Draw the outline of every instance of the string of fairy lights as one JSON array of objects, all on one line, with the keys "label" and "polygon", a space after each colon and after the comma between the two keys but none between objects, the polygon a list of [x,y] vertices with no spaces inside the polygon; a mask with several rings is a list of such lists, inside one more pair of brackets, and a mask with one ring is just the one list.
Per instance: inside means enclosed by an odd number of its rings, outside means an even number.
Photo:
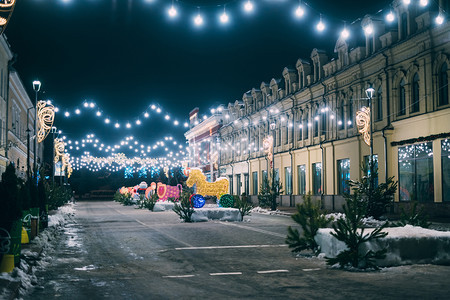
[{"label": "string of fairy lights", "polygon": [[[244,17],[249,17],[257,13],[258,7],[263,6],[260,1],[244,0],[239,0],[225,1],[222,4],[196,5],[191,4],[185,1],[177,0],[160,1],[152,0],[140,0],[149,5],[156,6],[161,9],[162,13],[166,15],[170,21],[187,20],[196,28],[202,28],[216,24],[220,26],[226,26],[232,24],[235,18]],[[340,30],[341,37],[346,38],[350,36],[351,31],[347,24],[353,24],[361,20],[340,20],[315,8],[310,2],[301,0],[289,0],[285,1],[273,1],[273,5],[281,3],[290,6],[291,14],[294,18],[301,19],[309,18],[315,29],[319,32],[325,31],[328,27],[333,28],[337,26],[327,23],[332,23],[336,21],[342,23]],[[438,11],[433,20],[439,25],[443,24],[448,14],[443,8],[439,6],[438,1],[434,0],[402,0],[401,3],[406,6],[413,5],[424,8],[433,5],[438,6]],[[387,23],[395,22],[396,17],[392,5],[390,5],[377,11],[374,15],[383,16]],[[362,30],[367,35],[372,34],[374,29],[370,24]],[[65,4],[70,4],[76,2],[73,0],[59,0]],[[129,2],[130,9],[133,2]]]},{"label": "string of fairy lights", "polygon": [[[109,145],[102,143],[94,134],[90,134],[85,139],[65,141],[67,147],[65,151],[80,151],[88,145],[100,152],[111,153],[109,157],[93,157],[89,151],[85,151],[80,157],[71,156],[71,160],[76,170],[84,166],[94,171],[104,167],[111,171],[124,169],[127,164],[139,165],[143,168],[149,168],[180,165],[175,162],[179,156],[178,162],[184,160],[187,154],[192,158],[192,150],[198,154],[203,153],[197,157],[203,165],[211,161],[208,157],[210,154],[215,162],[219,150],[236,150],[238,155],[253,151],[262,151],[263,147],[249,141],[245,138],[236,144],[226,143],[221,147],[217,145],[210,153],[200,147],[196,149],[189,149],[185,152],[182,145],[166,137],[164,141],[158,141],[151,145],[138,142],[130,135],[118,143]],[[85,110],[89,110],[106,125],[110,125],[117,129],[131,129],[139,126],[153,115],[163,116],[164,120],[176,127],[189,127],[189,123],[180,121],[158,104],[151,104],[135,117],[125,121],[119,122],[119,118],[114,118],[110,116],[94,102],[85,100],[80,106],[65,110],[62,115],[67,118],[84,114]],[[165,12],[172,21],[191,14],[193,25],[198,28],[205,27],[213,17],[205,13],[212,11],[211,6],[193,6],[183,1],[173,1],[168,1],[163,5]],[[298,1],[285,1],[286,5],[291,5],[293,15],[299,19],[309,18],[317,31],[322,32],[328,28],[327,20],[334,20],[336,19],[315,9],[308,2],[300,0]],[[237,13],[237,7],[241,8],[245,15],[250,15],[256,13],[258,4],[256,1],[245,0],[227,2],[221,5],[215,5],[218,23],[222,25],[230,24]],[[443,24],[449,14],[436,1],[422,0],[402,0],[400,5],[416,5],[424,9],[433,5],[439,9],[433,17],[437,25]],[[303,119],[298,125],[299,129],[304,126],[311,127],[314,121],[320,121],[320,114],[329,115],[330,119],[339,118],[329,107],[323,107],[317,115],[313,116],[304,124]],[[395,9],[391,5],[377,11],[374,15],[383,17],[386,23],[392,23],[396,21]],[[361,18],[350,22],[344,22],[340,32],[340,38],[345,39],[350,37],[353,29],[350,25],[360,24]],[[146,157],[151,150],[160,147],[168,153],[166,157],[157,159]],[[126,158],[123,153],[118,153],[122,149],[130,150],[142,157]],[[366,36],[373,35],[375,29],[369,24],[361,29]],[[227,111],[221,106],[211,110],[211,115]],[[336,122],[338,126],[342,126],[344,121],[349,125],[353,125],[350,119],[346,121],[342,117]],[[169,151],[167,145],[172,143],[178,151]],[[209,117],[205,115],[193,124],[197,125]],[[244,127],[250,125],[244,121],[236,119],[234,123],[243,122]],[[282,115],[278,117],[281,122],[286,122],[287,118]],[[141,0],[153,5],[158,5],[152,0]],[[295,124],[290,120],[286,128],[292,128]],[[75,1],[71,0],[60,0],[67,4]],[[280,113],[275,109],[269,113],[276,114]],[[229,120],[230,116],[227,112],[224,117]],[[263,122],[269,116],[262,116]],[[54,112],[60,112],[57,106]],[[191,13],[194,7],[195,13]],[[335,28],[338,26],[329,26]]]}]

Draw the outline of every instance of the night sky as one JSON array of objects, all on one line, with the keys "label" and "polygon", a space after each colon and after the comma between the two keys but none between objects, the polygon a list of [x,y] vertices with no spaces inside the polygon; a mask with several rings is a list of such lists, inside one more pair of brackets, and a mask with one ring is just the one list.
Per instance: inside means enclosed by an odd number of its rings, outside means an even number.
[{"label": "night sky", "polygon": [[[259,88],[262,81],[269,82],[273,78],[280,78],[284,67],[294,67],[298,58],[309,58],[313,48],[325,49],[331,56],[344,20],[349,24],[356,19],[388,7],[391,1],[309,0],[305,17],[300,20],[295,18],[293,12],[298,4],[295,0],[254,1],[255,11],[249,16],[242,11],[243,1],[175,1],[179,16],[174,20],[168,19],[167,10],[173,1],[153,0],[74,0],[65,2],[61,0],[20,0],[17,5],[5,33],[18,60],[14,65],[33,100],[32,80],[39,79],[42,83],[42,92],[39,98],[50,99],[63,111],[81,108],[84,100],[94,101],[113,122],[118,121],[122,124],[121,129],[115,129],[112,125],[106,126],[101,119],[95,117],[95,112],[65,119],[61,112],[56,115],[56,125],[72,139],[77,139],[88,133],[95,133],[104,141],[114,143],[128,135],[140,137],[143,142],[159,139],[169,133],[183,143],[183,133],[187,130],[182,126],[177,127],[154,114],[138,128],[127,129],[123,126],[126,120],[135,121],[147,109],[150,104],[157,104],[174,119],[184,123],[193,107],[199,107],[201,113],[209,114],[209,109],[218,105],[241,100],[243,93],[254,87]],[[200,13],[204,16],[205,24],[200,28],[194,28],[192,18],[198,11],[197,6],[201,6]],[[216,20],[223,9],[223,3],[227,3],[226,10],[231,20],[225,27]],[[321,13],[327,25],[325,32],[319,33],[314,29]]]}]

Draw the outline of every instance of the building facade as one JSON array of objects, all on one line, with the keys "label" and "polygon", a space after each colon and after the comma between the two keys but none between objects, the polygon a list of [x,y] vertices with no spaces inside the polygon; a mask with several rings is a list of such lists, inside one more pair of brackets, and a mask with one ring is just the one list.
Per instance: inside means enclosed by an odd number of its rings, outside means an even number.
[{"label": "building facade", "polygon": [[[15,59],[5,36],[1,34],[0,39],[0,176],[4,172],[6,167],[9,163],[13,163],[16,168],[16,174],[25,180],[28,168],[27,166],[28,148],[29,152],[30,167],[32,168],[35,158],[33,145],[35,134],[33,129],[35,114],[34,104],[30,99],[18,74],[12,66]],[[43,145],[37,144],[37,164],[42,162]],[[29,133],[30,138],[29,145],[27,138]]]},{"label": "building facade", "polygon": [[[8,157],[9,161],[13,162],[20,177],[25,178],[28,170],[30,170],[30,175],[31,175],[35,158],[33,145],[35,137],[33,126],[34,126],[35,111],[34,106],[28,95],[18,74],[15,70],[11,70],[9,78],[9,109],[8,140],[12,146],[8,152]],[[41,161],[43,148],[42,144],[38,143],[37,148],[38,155],[37,158],[37,165],[41,164]],[[27,164],[28,152],[29,154],[29,167]]]},{"label": "building facade", "polygon": [[[259,188],[272,165],[283,185],[284,195],[280,197],[280,205],[292,206],[302,201],[304,195],[309,192],[321,199],[324,207],[330,210],[341,210],[343,202],[342,193],[349,191],[348,179],[358,180],[364,175],[360,165],[369,160],[370,151],[356,125],[356,112],[370,103],[366,91],[371,86],[375,91],[372,97],[373,154],[378,170],[378,182],[385,182],[387,178],[393,176],[399,187],[395,197],[396,202],[450,203],[450,105],[449,101],[450,27],[448,21],[438,25],[433,20],[438,13],[426,8],[404,5],[402,1],[393,1],[392,6],[397,20],[392,26],[368,15],[361,20],[359,32],[371,25],[372,33],[363,36],[337,40],[333,55],[318,49],[313,49],[309,58],[299,58],[294,68],[284,68],[281,79],[273,79],[243,94],[242,100],[231,103],[222,113],[223,124],[219,131],[220,141],[220,167],[222,176],[227,176],[232,183],[230,192],[234,194],[248,193],[256,203]],[[269,160],[263,144],[268,135],[273,137],[273,163]]]}]

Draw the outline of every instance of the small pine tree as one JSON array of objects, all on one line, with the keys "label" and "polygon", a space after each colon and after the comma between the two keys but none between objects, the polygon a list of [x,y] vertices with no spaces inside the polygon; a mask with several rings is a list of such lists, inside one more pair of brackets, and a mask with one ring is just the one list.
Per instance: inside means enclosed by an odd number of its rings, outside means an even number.
[{"label": "small pine tree", "polygon": [[371,216],[378,219],[386,213],[388,207],[392,204],[394,196],[397,190],[397,182],[393,180],[394,177],[388,177],[385,183],[381,183],[376,186],[373,186],[372,191],[370,191],[370,181],[377,177],[378,177],[378,171],[375,167],[372,173],[368,172],[368,166],[363,163],[362,168],[363,173],[370,175],[366,176],[363,176],[361,181],[357,181],[349,180],[349,184],[353,191],[357,191],[366,202],[367,200],[367,209],[366,216]]},{"label": "small pine tree", "polygon": [[375,263],[374,259],[381,259],[385,257],[387,250],[383,249],[375,252],[370,250],[365,253],[361,253],[361,245],[369,241],[387,236],[387,233],[381,231],[386,227],[387,222],[382,225],[377,227],[370,233],[364,234],[364,228],[361,220],[366,216],[367,210],[367,202],[363,200],[361,195],[357,191],[352,195],[346,195],[346,204],[344,204],[344,212],[346,217],[339,219],[332,225],[334,230],[335,231],[330,233],[339,240],[344,242],[348,249],[339,253],[336,258],[327,258],[327,264],[332,265],[338,263],[342,267],[350,266],[354,268],[359,268],[363,269],[370,268],[378,268]]},{"label": "small pine tree", "polygon": [[283,193],[282,188],[282,184],[279,179],[275,179],[276,175],[274,168],[272,172],[271,180],[267,177],[263,179],[260,187],[260,191],[258,195],[259,205],[262,207],[270,207],[273,211],[277,209],[277,203],[276,201],[277,197]]},{"label": "small pine tree", "polygon": [[[10,163],[6,168],[5,172],[2,175],[2,183],[1,181],[2,190],[0,196],[0,222],[5,223],[5,226],[8,226],[12,224],[12,222],[20,218],[22,214],[22,203],[20,202],[19,191],[20,187],[18,179],[16,175],[14,165]],[[10,228],[5,228],[8,230]]]},{"label": "small pine tree", "polygon": [[234,206],[239,210],[241,218],[241,220],[242,222],[245,215],[250,215],[250,212],[253,207],[251,203],[247,200],[247,197],[244,192],[241,197],[240,197],[236,195],[234,197]]},{"label": "small pine tree", "polygon": [[293,220],[299,224],[302,228],[303,236],[301,236],[298,230],[289,226],[288,229],[288,235],[285,242],[292,248],[292,252],[298,252],[309,249],[316,253],[320,250],[314,238],[319,228],[327,227],[329,221],[320,211],[320,202],[316,203],[313,203],[310,192],[305,197],[303,204],[297,204],[297,212],[291,216]]},{"label": "small pine tree", "polygon": [[183,189],[183,190],[180,197],[180,202],[176,203],[173,209],[173,210],[180,218],[186,222],[192,222],[191,218],[193,213],[194,213],[194,209],[193,205],[190,200],[191,194],[192,196],[192,191],[189,189]]},{"label": "small pine tree", "polygon": [[424,228],[428,228],[432,223],[428,222],[428,217],[426,213],[424,211],[422,206],[418,211],[417,209],[418,203],[417,201],[413,201],[410,205],[410,209],[408,213],[402,208],[401,211],[401,218],[399,222],[395,223],[394,224],[393,222],[394,226],[398,226],[402,227],[406,225],[419,226]]}]

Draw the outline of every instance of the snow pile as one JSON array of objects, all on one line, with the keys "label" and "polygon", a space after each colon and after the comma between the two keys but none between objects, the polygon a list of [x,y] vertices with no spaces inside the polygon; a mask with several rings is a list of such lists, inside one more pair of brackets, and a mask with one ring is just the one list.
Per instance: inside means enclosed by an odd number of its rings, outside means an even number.
[{"label": "snow pile", "polygon": [[[364,227],[378,227],[384,224],[387,221],[381,221],[374,218],[370,216],[362,219],[362,224],[363,222]],[[326,215],[325,214],[325,218],[331,222],[331,224],[336,221],[340,219],[345,219],[345,217],[346,217],[344,213],[331,213]]]},{"label": "snow pile", "polygon": [[[450,264],[450,231],[445,232],[427,229],[408,225],[401,227],[384,228],[383,231],[389,234],[384,238],[378,239],[363,244],[360,249],[363,254],[370,250],[377,251],[387,247],[387,255],[385,259],[376,261],[379,266],[391,266],[411,264],[426,264],[430,263],[439,264]],[[322,253],[327,257],[335,257],[341,252],[347,249],[346,245],[331,235],[333,229],[327,228],[319,229],[315,239],[320,247]],[[365,229],[363,233],[369,233],[374,229]]]},{"label": "snow pile", "polygon": [[208,207],[199,208],[195,209],[191,219],[193,222],[197,222],[208,221],[209,219],[213,220],[228,221],[241,221],[241,215],[238,209],[234,208],[213,207],[208,206]]},{"label": "snow pile", "polygon": [[153,212],[168,211],[172,210],[175,204],[173,203],[175,202],[167,201],[157,201],[155,204],[154,209],[153,207]]},{"label": "snow pile", "polygon": [[281,211],[277,209],[277,210],[274,211],[259,207],[259,206],[252,208],[251,213],[257,213],[264,214],[273,215],[281,213]]},{"label": "snow pile", "polygon": [[[49,227],[43,231],[33,240],[21,250],[21,262],[19,267],[14,268],[11,273],[0,273],[0,280],[20,284],[19,289],[19,294],[22,296],[28,293],[28,291],[37,284],[37,279],[34,273],[38,270],[44,269],[51,261],[51,257],[46,257],[46,252],[53,248],[56,241],[56,237],[62,233],[62,229],[70,218],[73,217],[75,211],[73,202],[59,208],[54,214],[49,216]],[[4,299],[11,298],[12,291],[4,289],[0,293],[0,299]]]}]

